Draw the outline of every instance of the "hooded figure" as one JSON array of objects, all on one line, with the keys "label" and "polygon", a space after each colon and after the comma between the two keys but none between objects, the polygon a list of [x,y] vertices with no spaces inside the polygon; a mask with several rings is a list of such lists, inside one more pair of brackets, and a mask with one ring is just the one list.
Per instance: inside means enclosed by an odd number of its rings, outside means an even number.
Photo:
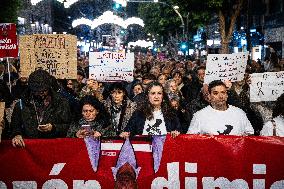
[{"label": "hooded figure", "polygon": [[12,116],[11,127],[13,128],[12,135],[13,138],[12,141],[13,146],[25,147],[23,137],[32,138],[52,138],[65,137],[70,123],[71,117],[70,111],[69,107],[68,102],[55,92],[54,91],[51,86],[51,77],[47,71],[41,70],[35,70],[29,77],[28,86],[28,90],[24,93],[19,101],[15,106],[14,111]]}]

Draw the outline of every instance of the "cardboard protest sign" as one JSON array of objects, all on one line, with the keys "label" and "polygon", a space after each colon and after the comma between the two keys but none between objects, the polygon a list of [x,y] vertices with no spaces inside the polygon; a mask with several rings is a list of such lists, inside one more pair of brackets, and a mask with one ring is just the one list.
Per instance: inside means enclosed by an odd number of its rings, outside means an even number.
[{"label": "cardboard protest sign", "polygon": [[0,102],[0,123],[4,118],[4,114],[5,106],[5,102]]},{"label": "cardboard protest sign", "polygon": [[16,24],[10,23],[0,23],[0,58],[9,57],[18,57],[18,48],[17,39],[16,28]]},{"label": "cardboard protest sign", "polygon": [[220,80],[224,81],[226,80],[230,80],[231,82],[240,81],[244,78],[244,75],[247,63],[248,55],[248,53],[235,53],[233,54],[208,54],[207,59],[205,75],[204,82],[208,84],[212,81],[216,80]]},{"label": "cardboard protest sign", "polygon": [[1,143],[1,139],[2,131],[4,127],[5,126],[1,124],[4,122],[2,122],[4,119],[5,103],[6,102],[0,102],[0,141]]},{"label": "cardboard protest sign", "polygon": [[95,79],[96,80],[105,82],[118,81],[129,81],[129,82],[133,81],[134,59],[134,53],[128,53],[110,52],[106,51],[104,52],[90,52],[89,59],[89,78]]},{"label": "cardboard protest sign", "polygon": [[251,74],[250,96],[250,100],[251,102],[270,101],[275,101],[283,92],[284,94],[284,71],[280,72],[273,72],[257,73]]},{"label": "cardboard protest sign", "polygon": [[21,65],[21,75],[28,78],[29,74],[37,69],[43,69],[45,70],[58,79],[76,79],[77,75],[77,40],[76,36],[71,35],[59,34],[37,34],[35,35],[31,35],[21,36],[19,42]]}]

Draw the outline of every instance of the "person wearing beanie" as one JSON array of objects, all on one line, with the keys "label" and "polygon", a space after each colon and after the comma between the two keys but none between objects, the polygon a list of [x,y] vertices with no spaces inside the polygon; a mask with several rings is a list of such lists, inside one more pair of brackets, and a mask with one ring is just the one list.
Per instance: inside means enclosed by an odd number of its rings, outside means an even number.
[{"label": "person wearing beanie", "polygon": [[14,147],[25,147],[25,144],[23,138],[54,138],[65,137],[70,124],[71,116],[70,109],[67,101],[61,97],[58,93],[53,90],[52,86],[51,77],[47,71],[41,70],[37,70],[30,74],[28,82],[28,89],[24,92],[19,101],[15,106],[12,116],[11,122],[12,132],[12,143]]}]

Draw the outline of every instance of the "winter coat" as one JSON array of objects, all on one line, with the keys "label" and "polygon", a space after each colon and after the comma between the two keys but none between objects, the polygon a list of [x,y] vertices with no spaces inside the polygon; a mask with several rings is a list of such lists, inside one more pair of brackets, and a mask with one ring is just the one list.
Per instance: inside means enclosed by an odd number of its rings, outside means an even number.
[{"label": "winter coat", "polygon": [[[135,102],[133,102],[129,99],[128,99],[123,103],[126,103],[125,109],[123,108],[122,108],[119,119],[119,124],[118,122],[116,126],[114,123],[114,120],[115,118],[113,110],[113,105],[111,102],[110,98],[106,100],[105,105],[106,109],[109,113],[111,115],[112,123],[111,128],[108,128],[108,130],[106,134],[108,136],[117,136],[123,131],[127,124],[130,118],[136,109],[137,106]],[[118,126],[121,128],[114,128]]]},{"label": "winter coat", "polygon": [[[124,130],[126,132],[130,132],[131,135],[142,135],[146,119],[146,118],[142,111],[136,110],[133,114]],[[164,116],[165,125],[167,130],[167,132],[176,131],[174,130],[181,131],[181,128],[179,120],[176,116],[171,119],[167,118]]]},{"label": "winter coat", "polygon": [[16,104],[12,116],[11,124],[12,132],[12,137],[17,135],[21,135],[25,138],[54,138],[65,137],[70,124],[71,119],[71,115],[69,106],[67,101],[54,91],[51,91],[51,102],[45,110],[42,120],[40,124],[47,124],[49,123],[53,125],[51,132],[41,132],[37,129],[39,124],[34,104],[32,102],[30,91],[27,91],[22,97],[20,101]]}]

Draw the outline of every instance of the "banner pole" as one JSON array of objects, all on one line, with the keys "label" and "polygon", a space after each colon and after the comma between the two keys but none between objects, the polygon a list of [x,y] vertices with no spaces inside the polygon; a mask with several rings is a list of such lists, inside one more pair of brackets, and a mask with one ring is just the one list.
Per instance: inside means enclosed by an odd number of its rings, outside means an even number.
[{"label": "banner pole", "polygon": [[10,66],[9,59],[7,56],[8,70],[8,74],[9,88],[11,94],[11,87],[12,89],[11,83],[11,79]]}]

